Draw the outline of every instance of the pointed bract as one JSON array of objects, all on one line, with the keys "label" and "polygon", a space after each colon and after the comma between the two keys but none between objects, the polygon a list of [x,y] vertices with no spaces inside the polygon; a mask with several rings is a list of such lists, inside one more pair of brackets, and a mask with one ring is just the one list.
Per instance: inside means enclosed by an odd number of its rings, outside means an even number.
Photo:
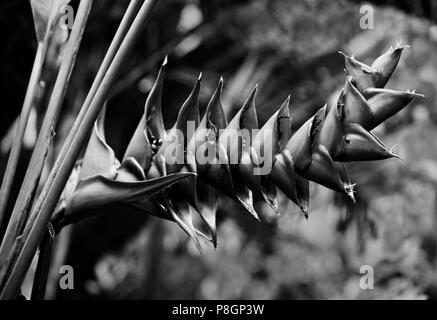
[{"label": "pointed bract", "polygon": [[[185,136],[185,142],[189,141],[192,137],[188,131],[187,133],[187,122],[190,121],[195,122],[196,129],[199,124],[199,96],[202,79],[200,75],[194,86],[190,94],[186,100],[183,104],[180,110],[174,127],[184,132]],[[190,133],[193,134],[194,132]]]},{"label": "pointed bract", "polygon": [[[218,141],[218,146],[224,146],[226,151],[230,170],[233,189],[239,202],[257,219],[259,219],[257,214],[253,207],[253,198],[252,191],[248,186],[256,188],[259,183],[253,174],[254,166],[252,157],[251,142],[251,130],[258,129],[258,125],[255,102],[257,87],[255,87],[239,111],[229,123],[225,130],[220,135]],[[227,191],[226,195],[229,195],[229,191]]]},{"label": "pointed bract", "polygon": [[284,148],[292,155],[295,168],[303,171],[308,168],[311,163],[311,152],[312,154],[311,145],[311,129],[314,121],[314,117],[312,117],[303,124],[293,135]]},{"label": "pointed bract", "polygon": [[[299,206],[306,216],[308,215],[308,210],[309,194],[308,189],[303,182],[303,179],[296,174],[292,157],[289,151],[286,149],[277,155],[271,172],[269,175],[269,179],[292,201]],[[308,180],[305,179],[307,184],[309,184]]]},{"label": "pointed bract", "polygon": [[345,69],[346,73],[351,79],[351,80],[360,92],[364,92],[367,88],[371,87],[375,87],[376,84],[377,70],[369,66],[364,63],[359,61],[352,56],[346,54],[342,52],[339,53],[344,56],[345,60]]},{"label": "pointed bract", "polygon": [[374,87],[377,88],[384,88],[397,66],[401,57],[403,50],[409,46],[400,44],[402,42],[398,42],[395,47],[392,47],[374,61],[371,67],[377,71],[377,75]]},{"label": "pointed bract", "polygon": [[398,91],[394,90],[370,88],[365,91],[369,97],[367,101],[370,108],[373,114],[374,121],[372,125],[366,129],[371,130],[379,125],[400,111],[416,98],[424,96],[413,91]]},{"label": "pointed bract", "polygon": [[189,205],[185,202],[178,203],[178,208],[172,208],[172,206],[168,207],[171,214],[174,220],[190,237],[194,242],[196,246],[200,253],[202,253],[202,247],[199,240],[198,236],[198,232],[193,225],[191,207],[190,209]]},{"label": "pointed bract", "polygon": [[346,123],[357,123],[363,126],[366,130],[370,130],[373,126],[375,122],[374,116],[372,111],[368,103],[361,93],[357,89],[351,82],[349,78],[345,83],[344,93],[340,99],[343,99],[344,109],[344,115]]},{"label": "pointed bract", "polygon": [[351,186],[346,182],[342,180],[331,157],[329,153],[325,147],[321,145],[315,145],[313,149],[312,159],[311,164],[307,170],[303,171],[297,171],[299,174],[308,179],[324,186],[335,191],[342,192],[347,193],[345,194],[350,195],[350,190]]},{"label": "pointed bract", "polygon": [[217,196],[216,192],[212,187],[207,184],[203,182],[199,182],[197,187],[198,197],[201,208],[200,215],[207,228],[210,235],[211,235],[211,239],[215,248],[217,247],[217,238],[216,223],[217,201]]},{"label": "pointed bract", "polygon": [[84,157],[79,179],[83,180],[92,176],[102,176],[111,179],[115,177],[119,164],[111,147],[105,141],[103,132],[99,132],[98,120],[96,121],[87,146]]},{"label": "pointed bract", "polygon": [[345,56],[345,69],[348,76],[351,76],[351,80],[358,90],[359,90],[363,95],[368,88],[384,88],[398,65],[402,52],[407,46],[398,42],[395,47],[392,47],[386,52],[380,56],[369,66],[364,63],[357,60],[352,56],[347,55],[341,52],[339,52]]},{"label": "pointed bract", "polygon": [[347,128],[346,141],[345,150],[335,159],[342,162],[351,161],[370,161],[387,159],[394,157],[398,158],[398,155],[388,148],[374,135],[358,124],[350,124]]},{"label": "pointed bract", "polygon": [[[259,131],[252,142],[252,146],[254,154],[253,158],[258,158],[259,160],[254,162],[259,170],[262,170],[271,172],[273,169],[273,163],[277,155],[284,149],[292,134],[291,127],[291,118],[289,112],[290,95],[288,97],[277,112],[275,112]],[[276,196],[277,192],[276,187],[271,181],[262,174],[256,182],[260,185],[252,190],[260,195],[272,208],[278,215],[279,213]]]},{"label": "pointed bract", "polygon": [[[199,124],[199,95],[201,83],[201,77],[199,77],[189,96],[183,104],[179,111],[177,119],[172,129],[168,133],[165,139],[159,149],[154,159],[159,159],[163,157],[165,160],[165,165],[167,173],[173,173],[177,172],[182,168],[184,163],[186,163],[186,151],[188,147],[188,143],[194,134],[196,129]],[[193,125],[193,130],[188,130],[188,121]],[[175,152],[169,152],[171,147],[175,147]]]},{"label": "pointed bract", "polygon": [[193,174],[187,173],[179,173],[170,175],[160,178],[149,180],[134,182],[126,182],[111,180],[100,176],[96,176],[80,181],[71,199],[67,202],[66,209],[66,215],[72,215],[77,212],[81,214],[91,209],[106,205],[128,203],[140,198],[144,199],[150,197],[177,182],[181,180],[189,177]]},{"label": "pointed bract", "polygon": [[143,115],[137,128],[133,135],[124,155],[123,160],[124,162],[127,158],[131,157],[137,160],[142,169],[146,172],[149,170],[152,161],[153,155],[153,151],[147,133],[147,127],[145,115]]},{"label": "pointed bract", "polygon": [[167,62],[167,57],[165,57],[164,61],[160,69],[157,77],[151,90],[150,91],[146,101],[144,109],[144,113],[146,121],[147,135],[151,144],[158,148],[166,136],[166,131],[164,125],[162,113],[162,95],[164,83],[165,74],[165,70]]}]

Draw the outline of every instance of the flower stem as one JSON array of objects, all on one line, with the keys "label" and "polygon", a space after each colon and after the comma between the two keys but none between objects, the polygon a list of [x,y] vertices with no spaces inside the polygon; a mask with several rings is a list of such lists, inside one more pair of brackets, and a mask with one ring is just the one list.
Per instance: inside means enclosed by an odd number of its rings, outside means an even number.
[{"label": "flower stem", "polygon": [[28,214],[34,195],[36,191],[52,139],[55,125],[64,99],[70,76],[76,60],[76,56],[79,48],[86,23],[92,4],[92,0],[81,0],[73,28],[66,47],[62,63],[52,93],[44,120],[22,185],[0,248],[0,284],[8,273],[10,264],[13,260],[14,254],[14,243],[24,227],[26,223]]},{"label": "flower stem", "polygon": [[46,231],[43,237],[39,246],[39,253],[37,265],[33,284],[31,296],[31,300],[44,300],[50,267],[54,241],[55,239],[55,234],[52,226],[50,224]]},{"label": "flower stem", "polygon": [[123,66],[127,59],[131,50],[137,41],[151,14],[151,12],[158,0],[146,0],[141,7],[134,21],[109,67],[100,85],[93,98],[91,103],[82,120],[76,119],[74,126],[78,131],[70,131],[71,138],[67,138],[67,141],[72,141],[71,145],[64,144],[61,154],[65,154],[65,157],[58,157],[49,177],[50,184],[46,184],[34,208],[31,216],[35,217],[34,223],[28,223],[25,228],[21,240],[23,244],[16,261],[1,293],[0,298],[7,299],[12,299],[16,297],[22,282],[30,265],[39,243],[46,229],[56,205],[75,163],[78,156],[100,111],[121,71]]},{"label": "flower stem", "polygon": [[[42,70],[45,53],[47,46],[43,43],[38,43],[38,45],[25,97],[21,113],[18,122],[14,140],[13,141],[6,168],[0,191],[0,229],[3,223],[6,223],[6,210],[12,185],[22,148],[23,139],[30,113],[36,94]],[[0,235],[0,242],[2,238],[2,235]]]}]

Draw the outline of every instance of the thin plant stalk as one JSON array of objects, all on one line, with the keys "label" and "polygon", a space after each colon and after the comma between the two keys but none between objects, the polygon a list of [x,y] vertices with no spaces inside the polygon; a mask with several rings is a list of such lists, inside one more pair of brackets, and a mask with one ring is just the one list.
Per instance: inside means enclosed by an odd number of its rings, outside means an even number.
[{"label": "thin plant stalk", "polygon": [[[83,118],[91,103],[92,99],[97,91],[115,55],[131,25],[140,6],[141,2],[140,0],[132,0],[127,9],[105,56],[82,107],[78,116],[78,121],[82,121]],[[52,251],[53,238],[49,237],[49,232],[46,231],[39,248],[38,262],[32,290],[32,300],[44,300],[50,266],[51,255]],[[70,146],[74,137],[74,136],[70,134],[65,143]],[[60,159],[65,160],[65,152],[60,154]],[[28,220],[32,223],[35,217],[31,216]],[[73,132],[77,132],[77,126],[71,129]],[[52,180],[51,180],[46,183],[50,184]]]},{"label": "thin plant stalk", "polygon": [[[76,134],[80,123],[83,119],[94,97],[118,50],[130,27],[141,4],[141,0],[131,0],[131,1],[111,43],[90,89],[73,126],[65,142],[65,145],[71,145]],[[58,158],[64,161],[65,159],[67,149],[63,148]],[[48,183],[51,183],[49,179]]]},{"label": "thin plant stalk", "polygon": [[[6,282],[0,295],[0,299],[13,299],[18,295],[21,284],[31,263],[40,241],[47,227],[53,212],[78,156],[100,111],[121,71],[123,66],[146,24],[150,17],[153,8],[159,0],[146,0],[141,7],[125,38],[122,43],[92,101],[90,106],[81,122],[75,121],[75,126],[77,122],[78,129],[71,145],[64,144],[63,148],[67,148],[64,162],[59,156],[50,174],[51,184],[46,184],[33,210],[32,215],[36,217],[35,222],[27,224],[21,239],[23,246],[19,252],[16,262],[12,267],[12,271]],[[73,130],[69,134],[74,134]]]},{"label": "thin plant stalk", "polygon": [[[92,99],[97,91],[115,55],[130,27],[141,4],[141,0],[132,0],[129,5],[126,11],[114,37],[109,47],[101,65],[79,113],[77,117],[77,125],[81,122],[92,101]],[[49,239],[46,232],[41,243],[39,250],[38,264],[32,291],[32,300],[40,300],[44,298],[49,270],[50,264],[46,261],[42,261],[42,259],[51,259],[51,247],[48,243]],[[65,142],[66,145],[70,145],[74,139],[74,135],[70,134]],[[65,159],[65,152],[61,153],[58,157],[64,161]],[[29,223],[33,223],[36,217],[32,215],[29,218]],[[78,126],[74,126],[71,130],[73,132],[77,132]],[[50,185],[53,180],[48,180],[46,183]]]},{"label": "thin plant stalk", "polygon": [[[111,44],[99,69],[92,86],[87,96],[79,114],[76,124],[79,124],[82,120],[88,108],[108,69],[115,55],[131,25],[140,6],[141,2],[140,0],[132,0],[129,5]],[[70,145],[74,138],[74,134],[70,134],[67,138],[65,144]],[[29,223],[33,224],[36,218],[34,214],[29,217]],[[78,125],[72,127],[71,133],[77,133]],[[59,159],[65,160],[65,152],[61,152]],[[46,183],[46,184],[50,185],[53,180],[51,175]],[[66,151],[65,147],[62,151]],[[15,247],[13,251],[17,249]]]},{"label": "thin plant stalk", "polygon": [[27,220],[27,216],[35,194],[54,133],[54,129],[64,98],[79,47],[92,4],[93,0],[81,0],[71,34],[65,49],[63,60],[52,93],[44,120],[22,185],[0,248],[0,281],[2,281],[4,276],[8,274],[8,262],[13,254],[12,248],[16,239],[20,234]]},{"label": "thin plant stalk", "polygon": [[[16,131],[11,148],[0,191],[0,228],[5,221],[6,211],[10,195],[12,185],[22,148],[22,144],[31,110],[36,96],[37,90],[50,40],[52,35],[50,22],[48,23],[42,40],[37,36],[38,44],[33,66],[21,112],[19,117]],[[0,235],[0,242],[4,236]]]},{"label": "thin plant stalk", "polygon": [[41,241],[39,248],[39,253],[37,265],[35,273],[31,296],[31,300],[44,300],[50,267],[55,236],[55,233],[52,226],[49,223],[49,226]]},{"label": "thin plant stalk", "polygon": [[[22,144],[29,117],[36,94],[42,70],[45,53],[47,48],[46,41],[42,43],[38,43],[37,49],[25,97],[23,104],[21,113],[18,120],[16,131],[10,152],[1,187],[0,190],[0,228],[5,221],[6,211],[12,185],[14,179],[22,148]],[[0,242],[2,238],[2,235],[0,235]]]},{"label": "thin plant stalk", "polygon": [[[77,133],[80,124],[85,116],[86,113],[109,68],[137,13],[141,3],[143,0],[131,0],[129,5],[117,30],[115,35],[107,51],[100,67],[85,100],[75,121],[65,141],[52,171],[58,171],[55,168],[60,166],[66,159],[68,148],[73,142]],[[55,175],[50,175],[47,180],[46,185],[43,191],[48,189],[48,186],[52,185]],[[34,223],[35,216],[31,214],[29,218],[29,223]]]}]

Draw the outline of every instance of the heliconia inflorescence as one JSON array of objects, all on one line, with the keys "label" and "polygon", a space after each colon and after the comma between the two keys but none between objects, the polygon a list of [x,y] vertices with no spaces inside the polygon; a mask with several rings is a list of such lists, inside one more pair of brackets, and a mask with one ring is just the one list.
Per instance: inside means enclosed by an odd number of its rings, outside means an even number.
[{"label": "heliconia inflorescence", "polygon": [[[245,210],[258,219],[258,215],[253,206],[253,198],[262,199],[278,214],[277,195],[279,189],[308,216],[310,180],[333,190],[344,193],[354,201],[354,185],[350,180],[343,162],[380,160],[399,157],[393,147],[389,148],[370,131],[401,110],[415,98],[423,96],[412,91],[397,91],[384,88],[397,65],[404,47],[398,44],[378,58],[369,66],[344,53],[347,78],[342,91],[335,105],[327,104],[321,108],[297,130],[292,130],[292,119],[289,112],[290,96],[259,130],[255,102],[257,86],[251,93],[240,110],[228,123],[222,108],[220,97],[223,86],[222,78],[208,104],[203,119],[199,114],[199,94],[201,86],[201,74],[180,110],[175,125],[169,130],[165,131],[162,115],[161,98],[167,59],[165,59],[145,104],[144,113],[121,162],[116,159],[112,150],[106,142],[103,131],[104,111],[96,123],[83,159],[77,185],[66,198],[65,209],[60,220],[65,224],[87,217],[95,207],[117,203],[137,208],[156,216],[176,222],[195,242],[201,250],[199,238],[205,238],[217,245],[216,225],[217,191],[240,203]],[[193,216],[197,211],[209,235],[195,228],[193,221]],[[254,174],[262,165],[271,169],[262,174]],[[187,122],[192,122],[196,130],[187,130]],[[252,138],[241,132],[257,132]],[[183,147],[168,151],[175,143]],[[208,161],[201,161],[199,155],[206,155]],[[183,162],[174,162],[172,157],[181,158]]]}]

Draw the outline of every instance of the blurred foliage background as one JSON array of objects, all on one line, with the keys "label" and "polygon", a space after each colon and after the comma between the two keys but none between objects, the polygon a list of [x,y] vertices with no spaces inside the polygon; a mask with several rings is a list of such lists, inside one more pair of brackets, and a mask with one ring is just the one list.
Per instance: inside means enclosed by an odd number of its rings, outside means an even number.
[{"label": "blurred foliage background", "polygon": [[[177,113],[199,73],[203,71],[204,79],[200,100],[203,111],[221,75],[225,78],[223,104],[229,118],[237,111],[256,82],[260,88],[256,103],[261,124],[270,117],[286,97],[291,93],[293,124],[297,128],[329,99],[335,98],[345,79],[343,59],[338,50],[351,53],[364,62],[370,62],[399,39],[410,45],[387,87],[400,90],[415,89],[427,97],[414,103],[376,130],[388,145],[398,144],[402,161],[393,160],[348,165],[352,181],[357,183],[357,204],[320,186],[311,185],[310,220],[304,220],[297,207],[284,198],[281,202],[282,217],[277,217],[260,203],[256,208],[262,213],[263,223],[259,223],[226,198],[221,198],[218,215],[218,249],[207,248],[201,256],[184,233],[175,225],[120,207],[103,209],[101,214],[66,230],[58,241],[47,298],[74,299],[168,299],[370,299],[437,298],[437,205],[437,10],[431,1],[373,1],[375,29],[365,30],[359,28],[361,1],[296,0],[161,0],[113,93],[108,105],[106,129],[109,142],[118,155],[122,154],[142,114],[144,103],[160,64],[166,54],[170,56],[163,101],[164,118],[168,128],[175,121]],[[2,33],[0,68],[2,105],[0,122],[1,150],[0,172],[3,172],[13,133],[13,123],[20,110],[36,45],[29,2],[8,0],[0,3],[0,29]],[[121,1],[95,1],[58,128],[54,152],[47,164],[47,172],[80,107],[100,63],[128,3]],[[49,71],[44,76],[45,91],[31,118],[25,142],[26,151],[21,160],[24,168],[30,154],[55,74]],[[72,265],[75,272],[75,290],[56,291],[60,264]],[[361,265],[374,266],[375,290],[361,290],[359,285]],[[23,168],[15,182],[17,189],[24,172]],[[56,51],[63,48],[54,48],[52,62],[56,66]]]}]

